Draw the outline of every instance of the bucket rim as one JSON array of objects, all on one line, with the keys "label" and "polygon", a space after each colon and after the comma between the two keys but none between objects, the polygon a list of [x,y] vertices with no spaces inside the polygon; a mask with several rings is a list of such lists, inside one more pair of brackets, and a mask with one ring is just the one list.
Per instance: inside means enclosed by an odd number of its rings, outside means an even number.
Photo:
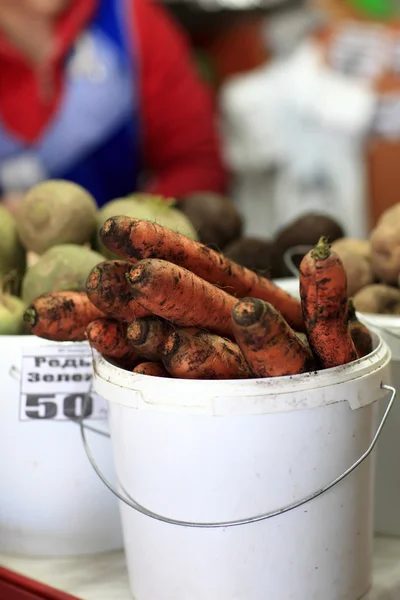
[{"label": "bucket rim", "polygon": [[387,328],[389,327],[396,330],[396,333],[400,333],[400,315],[394,315],[371,313],[359,312],[359,318],[363,319],[371,325],[371,326],[379,328],[380,327]]},{"label": "bucket rim", "polygon": [[[113,404],[120,404],[133,408],[166,408],[170,410],[185,409],[189,411],[213,414],[254,414],[291,411],[347,401],[354,410],[379,399],[382,395],[378,389],[365,395],[347,393],[352,385],[356,387],[362,380],[371,379],[374,374],[381,375],[381,370],[388,366],[391,359],[391,351],[387,343],[378,334],[373,333],[375,348],[372,353],[349,364],[320,371],[291,376],[257,379],[219,380],[189,380],[148,376],[126,371],[114,365],[101,356],[97,356],[94,361],[94,388],[97,393]],[[342,383],[344,390],[336,391]],[[335,387],[335,393],[328,392]]]}]

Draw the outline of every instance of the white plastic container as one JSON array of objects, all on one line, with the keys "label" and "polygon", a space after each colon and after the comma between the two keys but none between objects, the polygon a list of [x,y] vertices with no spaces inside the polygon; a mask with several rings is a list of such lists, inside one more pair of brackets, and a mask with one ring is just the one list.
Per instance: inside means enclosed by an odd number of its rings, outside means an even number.
[{"label": "white plastic container", "polygon": [[[398,467],[400,452],[400,405],[398,401],[394,406],[389,420],[383,431],[378,444],[376,476],[375,533],[392,536],[400,536],[400,471]],[[357,315],[369,328],[374,330],[384,339],[391,349],[392,357],[391,365],[393,386],[400,390],[400,317],[374,314]],[[299,281],[295,278],[286,278],[275,281],[279,286],[295,297],[299,297]]]},{"label": "white plastic container", "polygon": [[[386,396],[380,385],[389,380],[390,349],[380,340],[376,349],[370,356],[343,367],[292,377],[258,380],[220,381],[189,381],[148,377],[122,371],[101,358],[96,360],[94,385],[97,392],[109,401],[110,422],[114,455],[121,493],[139,503],[139,511],[121,503],[126,554],[132,595],[137,600],[359,600],[370,588],[373,503],[373,461],[369,458],[327,492],[297,508],[265,520],[229,527],[225,522],[245,519],[281,509],[310,496],[341,475],[363,455],[374,436],[379,400]],[[160,521],[157,515],[182,522],[195,522],[198,526],[181,525]],[[224,527],[210,527],[209,523],[225,523]]]},{"label": "white plastic container", "polygon": [[[91,356],[87,344],[53,344],[32,336],[0,336],[0,552],[36,556],[40,555],[57,556],[104,552],[122,547],[122,535],[117,501],[103,486],[89,464],[82,445],[79,425],[66,417],[72,409],[79,417],[82,399],[73,394],[90,390]],[[88,431],[95,458],[113,481],[115,476],[109,439]],[[86,422],[90,426],[107,431],[107,404],[100,399],[94,399],[92,416]],[[69,368],[69,364],[76,364],[79,368]],[[54,382],[61,377],[62,383]],[[87,366],[82,369],[80,361]],[[65,364],[66,359],[74,362]]]},{"label": "white plastic container", "polygon": [[[400,447],[400,403],[395,403],[391,416],[383,431],[378,444],[376,478],[377,485],[376,492],[375,527],[376,532],[383,535],[400,536],[400,471],[399,467]],[[358,317],[371,329],[375,329],[391,348],[392,358],[391,364],[393,385],[400,390],[400,317],[383,315],[363,314]]]}]

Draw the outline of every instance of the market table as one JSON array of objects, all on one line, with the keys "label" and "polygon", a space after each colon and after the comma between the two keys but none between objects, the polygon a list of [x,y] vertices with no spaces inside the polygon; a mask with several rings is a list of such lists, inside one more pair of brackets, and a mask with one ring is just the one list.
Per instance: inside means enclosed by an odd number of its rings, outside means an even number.
[{"label": "market table", "polygon": [[[0,565],[53,587],[64,591],[83,600],[132,600],[129,590],[124,554],[120,551],[96,556],[62,559],[32,559],[0,555]],[[364,600],[400,600],[400,538],[377,538],[375,543],[374,562],[374,587]]]}]

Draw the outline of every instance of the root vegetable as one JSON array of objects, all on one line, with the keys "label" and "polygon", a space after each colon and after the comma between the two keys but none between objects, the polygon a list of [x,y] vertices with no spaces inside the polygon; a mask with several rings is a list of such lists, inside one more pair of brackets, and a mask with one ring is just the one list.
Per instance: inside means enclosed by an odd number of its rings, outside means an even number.
[{"label": "root vegetable", "polygon": [[223,249],[226,257],[240,265],[252,270],[266,277],[275,277],[276,273],[275,263],[274,248],[273,244],[269,240],[247,237],[243,237],[233,242]]},{"label": "root vegetable", "polygon": [[238,265],[221,254],[201,244],[156,224],[124,217],[115,217],[108,220],[104,225],[101,231],[101,238],[107,248],[129,260],[135,261],[150,257],[169,261],[192,272],[210,283],[214,284],[239,297],[258,297],[270,302],[281,312],[291,326],[300,331],[304,329],[299,301],[267,279],[259,276],[250,270]]},{"label": "root vegetable", "polygon": [[382,282],[389,284],[397,284],[400,272],[400,203],[387,210],[381,217],[371,235],[372,253],[372,263],[373,271]]},{"label": "root vegetable", "polygon": [[[97,231],[103,226],[107,219],[116,215],[122,215],[158,223],[173,230],[181,233],[191,239],[197,240],[196,226],[193,226],[189,218],[182,213],[175,205],[175,200],[149,194],[137,193],[126,197],[113,200],[103,206],[98,214],[97,221],[98,224]],[[105,257],[110,259],[119,257],[114,253],[109,251],[102,243],[97,233],[96,243],[96,247]]]},{"label": "root vegetable", "polygon": [[159,363],[153,362],[142,362],[136,366],[133,370],[134,373],[151,376],[158,377],[170,377],[170,375],[163,365]]},{"label": "root vegetable", "polygon": [[86,338],[85,334],[87,327],[91,321],[104,317],[104,314],[95,307],[89,300],[85,292],[55,292],[46,294],[36,299],[33,303],[24,313],[24,321],[30,329],[31,333],[48,340],[57,341],[84,341]]},{"label": "root vegetable", "polygon": [[104,356],[111,358],[124,359],[133,359],[137,356],[127,338],[127,327],[124,323],[108,318],[101,318],[93,321],[87,326],[86,334],[89,344]]},{"label": "root vegetable", "polygon": [[[326,215],[314,213],[309,213],[300,217],[280,231],[276,235],[274,246],[278,263],[279,276],[284,277],[291,277],[293,273],[285,266],[283,257],[286,251],[296,246],[314,246],[323,235],[331,242],[343,237],[344,233],[342,227],[335,221]],[[296,267],[299,268],[302,256],[293,257],[293,261]]]},{"label": "root vegetable", "polygon": [[41,256],[28,269],[24,277],[22,287],[22,297],[27,306],[38,297],[46,293],[62,291],[84,291],[87,277],[91,269],[104,259],[100,254],[84,247],[71,244],[64,244],[54,247],[48,250]]},{"label": "root vegetable", "polygon": [[332,243],[332,251],[336,252],[340,258],[347,274],[348,294],[351,298],[362,288],[373,283],[374,277],[372,269],[371,256],[372,252],[370,242],[351,238],[343,238]]},{"label": "root vegetable", "polygon": [[89,242],[95,230],[97,209],[94,199],[85,189],[78,185],[69,181],[59,180],[48,180],[33,187],[26,195],[19,209],[17,217],[17,225],[20,238],[26,250],[32,251],[41,254],[53,246],[66,243],[81,244]]},{"label": "root vegetable", "polygon": [[183,327],[199,327],[208,329],[227,337],[232,336],[231,314],[237,300],[224,291],[201,279],[190,271],[169,262],[157,259],[146,259],[131,268],[127,275],[127,279],[137,302],[150,312]]},{"label": "root vegetable", "polygon": [[149,315],[149,311],[140,306],[134,298],[134,294],[127,281],[126,275],[132,265],[126,261],[116,260],[104,261],[94,267],[90,272],[86,282],[86,290],[89,298],[92,303],[105,314],[113,318],[123,320],[128,322],[134,319]]},{"label": "root vegetable", "polygon": [[153,317],[138,319],[129,324],[127,331],[127,338],[134,347],[137,353],[143,357],[153,361],[160,361],[162,358],[162,354],[165,343],[172,330],[171,325],[162,319]]},{"label": "root vegetable", "polygon": [[19,293],[19,288],[22,276],[26,266],[26,253],[19,240],[16,221],[9,211],[4,207],[0,205],[0,280],[13,280],[16,286],[9,286],[12,292]]},{"label": "root vegetable", "polygon": [[362,289],[354,296],[353,300],[356,310],[361,313],[400,315],[400,290],[385,284],[373,284]]},{"label": "root vegetable", "polygon": [[235,338],[252,372],[255,377],[273,377],[298,374],[313,370],[314,362],[310,349],[290,327],[279,312],[270,304],[258,299],[246,298],[239,301],[233,311],[233,330]]},{"label": "root vegetable", "polygon": [[212,193],[203,192],[190,195],[182,198],[179,207],[182,212],[189,220],[197,231],[201,242],[207,245],[211,245],[218,248],[223,248],[233,240],[240,237],[243,227],[243,220],[234,203],[228,198]]},{"label": "root vegetable", "polygon": [[185,328],[173,332],[169,337],[164,347],[163,362],[167,370],[172,376],[185,379],[234,379],[251,377],[251,373],[237,344],[213,334],[192,328]]},{"label": "root vegetable", "polygon": [[371,353],[373,348],[372,338],[367,326],[361,323],[357,317],[355,307],[353,301],[349,299],[348,309],[349,327],[352,338],[358,354],[359,358],[363,357]]},{"label": "root vegetable", "polygon": [[346,364],[357,359],[358,355],[349,331],[348,320],[348,301],[346,272],[338,255],[332,252],[326,239],[322,237],[316,247],[303,258],[300,267],[300,290],[303,314],[310,346],[315,357],[322,368],[328,368]]},{"label": "root vegetable", "polygon": [[24,329],[23,314],[25,309],[25,305],[19,298],[6,293],[0,293],[0,335],[18,335],[24,333]]}]

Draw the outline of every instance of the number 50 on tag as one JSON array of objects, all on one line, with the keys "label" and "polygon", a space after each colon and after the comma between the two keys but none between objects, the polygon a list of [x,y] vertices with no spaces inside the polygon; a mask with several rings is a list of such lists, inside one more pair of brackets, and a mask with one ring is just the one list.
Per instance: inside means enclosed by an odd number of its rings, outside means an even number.
[{"label": "number 50 on tag", "polygon": [[40,420],[76,420],[81,418],[98,419],[106,418],[107,410],[104,400],[96,395],[84,394],[46,394],[45,392],[41,394],[23,394],[21,397],[21,420],[29,420],[33,419]]}]

